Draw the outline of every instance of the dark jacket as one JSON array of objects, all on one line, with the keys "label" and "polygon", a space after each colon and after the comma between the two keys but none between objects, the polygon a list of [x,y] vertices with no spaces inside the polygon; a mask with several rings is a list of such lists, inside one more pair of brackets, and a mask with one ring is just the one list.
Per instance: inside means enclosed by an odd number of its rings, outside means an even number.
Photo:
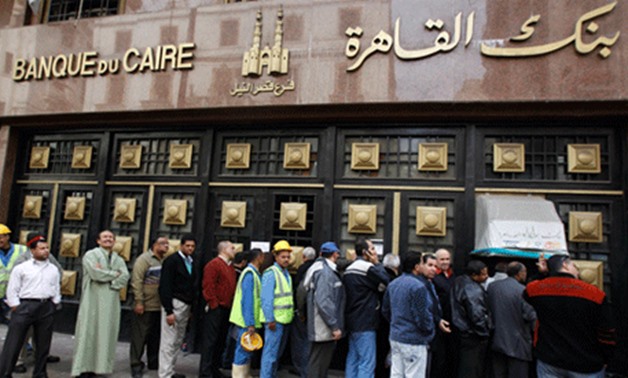
[{"label": "dark jacket", "polygon": [[453,283],[456,276],[451,272],[449,277],[446,276],[445,272],[439,271],[432,281],[433,283],[441,305],[442,314],[442,318],[448,321],[451,321],[451,303],[450,299],[451,287]]},{"label": "dark jacket", "polygon": [[424,284],[428,291],[429,296],[431,300],[430,310],[432,314],[436,328],[437,330],[442,317],[442,310],[437,293],[436,294],[435,288],[432,282],[424,276],[420,275],[418,277],[420,281]]},{"label": "dark jacket", "polygon": [[481,338],[488,338],[492,328],[492,322],[488,306],[486,292],[480,284],[472,280],[470,276],[466,274],[456,278],[452,287],[451,295],[452,317],[452,323],[462,336],[475,336]]},{"label": "dark jacket", "polygon": [[379,300],[380,294],[384,292],[389,282],[389,278],[382,264],[375,265],[361,258],[357,258],[346,270],[343,277],[346,294],[346,308],[345,313],[346,327],[348,332],[355,332],[374,331],[378,329],[380,318],[381,305]]},{"label": "dark jacket", "polygon": [[495,281],[488,287],[488,303],[495,327],[491,347],[493,351],[499,352],[507,356],[526,361],[532,361],[532,336],[533,324],[536,319],[536,314],[534,310],[523,298],[522,294],[525,287],[511,276],[503,280]]},{"label": "dark jacket", "polygon": [[159,296],[163,307],[167,315],[173,314],[173,307],[172,300],[177,299],[187,304],[192,304],[197,296],[195,294],[198,290],[195,284],[197,277],[197,267],[193,264],[191,275],[189,274],[184,261],[178,252],[171,255],[164,260],[162,266],[159,288]]}]

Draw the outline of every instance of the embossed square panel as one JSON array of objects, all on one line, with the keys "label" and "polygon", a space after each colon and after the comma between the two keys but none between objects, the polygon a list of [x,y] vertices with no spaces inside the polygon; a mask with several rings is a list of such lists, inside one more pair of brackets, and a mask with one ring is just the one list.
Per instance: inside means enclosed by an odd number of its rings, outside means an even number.
[{"label": "embossed square panel", "polygon": [[495,143],[493,146],[493,172],[525,172],[525,148],[524,144],[510,143]]},{"label": "embossed square panel", "polygon": [[350,233],[354,233],[375,234],[377,226],[377,205],[360,205],[350,204],[348,214],[348,230]]},{"label": "embossed square panel", "polygon": [[573,173],[601,173],[600,154],[600,144],[568,144],[568,172]]},{"label": "embossed square panel", "polygon": [[186,225],[187,200],[166,199],[164,202],[164,210],[163,223],[170,225]]},{"label": "embossed square panel", "polygon": [[90,169],[91,165],[93,150],[93,146],[74,146],[71,167],[75,169]]},{"label": "embossed square panel", "polygon": [[569,214],[569,241],[578,242],[601,243],[603,240],[603,235],[602,214],[599,212],[583,212],[571,211]]},{"label": "embossed square panel", "polygon": [[448,143],[419,143],[418,165],[417,166],[419,171],[447,171],[448,167]]},{"label": "embossed square panel", "polygon": [[604,290],[603,277],[603,261],[577,260],[571,260],[575,264],[579,271],[580,279],[599,288],[600,290]]},{"label": "embossed square panel", "polygon": [[241,243],[232,243],[234,247],[235,253],[239,253],[244,251],[244,245]]},{"label": "embossed square panel", "polygon": [[357,257],[355,250],[356,249],[347,249],[346,251],[345,258],[349,261],[355,261],[355,260]]},{"label": "embossed square panel", "polygon": [[310,143],[286,143],[284,149],[284,163],[283,165],[284,169],[310,169]]},{"label": "embossed square panel", "polygon": [[120,153],[120,168],[127,169],[138,169],[141,167],[142,151],[142,145],[122,145]]},{"label": "embossed square panel", "polygon": [[120,301],[122,302],[126,301],[128,292],[128,287],[124,286],[126,287],[121,288],[119,294]]},{"label": "embossed square panel", "polygon": [[418,206],[416,210],[416,234],[423,236],[446,236],[446,215],[447,209],[443,207],[422,207]]},{"label": "embossed square panel", "polygon": [[231,169],[248,169],[250,165],[250,158],[251,144],[247,143],[243,143],[239,144],[227,144],[226,163],[226,168]]},{"label": "embossed square panel", "polygon": [[81,234],[63,233],[61,237],[60,248],[60,256],[67,257],[78,257],[80,252]]},{"label": "embossed square panel", "polygon": [[280,224],[279,228],[282,230],[291,230],[302,231],[306,229],[307,204],[303,203],[281,203],[280,218]]},{"label": "embossed square panel", "polygon": [[379,143],[352,143],[351,169],[356,170],[379,170]]},{"label": "embossed square panel", "polygon": [[169,247],[168,245],[168,250],[165,257],[166,257],[177,252],[179,250],[180,246],[180,239],[168,239]]},{"label": "embossed square panel", "polygon": [[113,251],[117,253],[126,261],[130,261],[131,254],[132,240],[132,236],[117,236],[113,247]]},{"label": "embossed square panel", "polygon": [[303,253],[304,247],[298,246],[291,246],[292,248],[292,252],[290,256],[290,260],[289,264],[288,269],[291,273],[295,272],[296,274],[297,268],[303,264]]},{"label": "embossed square panel", "polygon": [[221,226],[225,227],[244,228],[246,219],[246,202],[242,201],[222,201],[221,222]]},{"label": "embossed square panel", "polygon": [[113,220],[117,222],[124,223],[135,223],[135,214],[137,199],[133,198],[116,198],[115,200],[114,213]]},{"label": "embossed square panel", "polygon": [[29,164],[29,168],[34,169],[47,169],[49,164],[50,147],[46,146],[35,146],[37,147],[32,147],[31,152]]},{"label": "embossed square panel", "polygon": [[75,295],[76,289],[77,278],[78,272],[76,271],[71,271],[63,270],[61,282],[61,294],[65,296],[71,296]]},{"label": "embossed square panel", "polygon": [[18,243],[25,246],[28,240],[28,235],[33,232],[36,232],[33,230],[20,230],[19,235]]},{"label": "embossed square panel", "polygon": [[67,197],[66,202],[64,216],[64,220],[84,220],[85,205],[85,201],[86,201],[85,197]]},{"label": "embossed square panel", "polygon": [[171,169],[187,169],[191,168],[192,164],[193,144],[170,144],[170,156],[169,165]]},{"label": "embossed square panel", "polygon": [[41,210],[44,197],[40,196],[26,195],[24,201],[22,216],[25,218],[34,219],[40,219],[41,215]]}]

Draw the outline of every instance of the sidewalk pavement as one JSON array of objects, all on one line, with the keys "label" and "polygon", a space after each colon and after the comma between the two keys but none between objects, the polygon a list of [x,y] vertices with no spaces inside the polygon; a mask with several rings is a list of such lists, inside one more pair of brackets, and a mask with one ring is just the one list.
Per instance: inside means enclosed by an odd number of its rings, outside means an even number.
[{"label": "sidewalk pavement", "polygon": [[[69,378],[70,376],[74,344],[74,336],[68,334],[54,333],[50,353],[60,357],[61,361],[57,363],[48,364],[47,369],[49,378]],[[113,374],[109,375],[110,378],[126,378],[131,377],[129,363],[129,342],[118,342],[116,350],[116,354]],[[200,357],[200,354],[188,354],[180,353],[177,362],[175,370],[178,373],[184,374],[189,378],[197,377]],[[14,378],[29,377],[32,375],[32,358],[28,358],[26,364],[28,371],[24,374],[13,374]],[[289,367],[283,367],[279,372],[279,378],[292,378],[299,376],[289,373]],[[0,339],[3,345],[8,328],[6,325],[0,325]],[[144,378],[158,378],[157,371],[149,371],[145,370]],[[330,371],[329,377],[334,378],[339,378],[344,377],[344,373],[337,371]],[[230,371],[224,371],[225,375],[230,375]]]}]

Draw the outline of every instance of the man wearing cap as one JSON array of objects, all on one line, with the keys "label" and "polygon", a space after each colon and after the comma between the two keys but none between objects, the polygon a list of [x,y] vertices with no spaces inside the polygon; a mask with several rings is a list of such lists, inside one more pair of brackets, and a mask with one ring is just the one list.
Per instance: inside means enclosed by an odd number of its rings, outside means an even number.
[{"label": "man wearing cap", "polygon": [[27,247],[22,245],[11,243],[10,238],[11,231],[5,224],[0,224],[0,304],[1,311],[0,322],[6,324],[9,322],[8,316],[10,309],[5,301],[5,297],[10,274],[19,256],[27,252]]},{"label": "man wearing cap", "polygon": [[259,249],[252,249],[249,256],[250,262],[241,274],[237,284],[230,316],[229,321],[238,327],[237,342],[232,367],[232,377],[237,378],[248,378],[249,376],[252,353],[244,349],[240,341],[243,334],[247,333],[251,336],[256,333],[256,329],[262,328],[261,317],[261,279],[259,271],[265,259],[264,253]]},{"label": "man wearing cap", "polygon": [[343,277],[343,282],[346,288],[346,324],[349,340],[349,349],[346,362],[346,376],[351,377],[373,377],[375,372],[377,348],[376,335],[380,321],[380,296],[385,290],[389,282],[389,277],[383,265],[379,263],[377,252],[372,241],[360,236],[356,241],[355,246],[356,260],[348,266]]},{"label": "man wearing cap", "polygon": [[306,274],[304,281],[304,285],[308,291],[307,309],[308,337],[311,342],[310,354],[308,364],[308,377],[317,378],[327,377],[327,371],[331,362],[336,343],[343,336],[344,328],[344,315],[346,296],[344,287],[336,266],[336,262],[340,256],[340,251],[336,244],[332,241],[323,243],[320,251],[321,255],[310,268]]},{"label": "man wearing cap", "polygon": [[49,249],[48,244],[43,236],[39,235],[27,241],[33,258],[29,261],[19,265],[14,268],[10,278],[6,294],[7,302],[11,309],[12,313],[10,324],[0,359],[0,377],[10,376],[19,354],[29,328],[34,326],[35,362],[33,377],[46,377],[46,360],[50,349],[56,304],[60,303],[61,298],[60,289],[60,274],[58,269],[48,261]]},{"label": "man wearing cap", "polygon": [[286,240],[280,240],[274,246],[273,251],[275,262],[272,266],[265,270],[262,279],[261,305],[262,309],[262,322],[265,323],[264,346],[262,354],[260,378],[266,378],[277,377],[278,361],[283,353],[287,341],[288,331],[294,315],[292,280],[287,268],[290,263],[292,248]]},{"label": "man wearing cap", "polygon": [[235,247],[230,241],[224,240],[219,242],[217,246],[218,256],[207,263],[204,268],[202,282],[202,292],[205,303],[205,307],[202,317],[201,357],[199,371],[199,377],[210,377],[219,378],[224,376],[219,370],[221,357],[225,347],[229,325],[229,317],[236,285],[236,273],[232,262],[235,256]]}]

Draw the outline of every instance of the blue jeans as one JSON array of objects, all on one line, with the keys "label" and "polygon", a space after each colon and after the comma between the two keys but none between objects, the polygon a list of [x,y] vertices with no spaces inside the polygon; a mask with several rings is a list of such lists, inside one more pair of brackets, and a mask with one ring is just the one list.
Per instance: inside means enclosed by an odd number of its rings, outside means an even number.
[{"label": "blue jeans", "polygon": [[597,372],[591,373],[583,373],[575,372],[560,368],[544,363],[537,359],[537,374],[539,378],[605,378],[605,368]]},{"label": "blue jeans", "polygon": [[369,378],[374,377],[374,374],[376,362],[376,331],[365,331],[363,332],[351,332],[349,335],[349,348],[346,363],[346,377],[365,378]]},{"label": "blue jeans", "polygon": [[236,345],[234,354],[233,363],[235,365],[246,365],[250,363],[252,356],[252,352],[248,352],[244,350],[240,342],[242,335],[249,329],[236,326],[238,332],[237,333]]},{"label": "blue jeans", "polygon": [[285,349],[289,332],[290,324],[286,325],[277,323],[274,331],[270,330],[267,324],[265,325],[264,344],[262,351],[260,378],[271,378],[276,377],[279,363],[278,362]]}]

